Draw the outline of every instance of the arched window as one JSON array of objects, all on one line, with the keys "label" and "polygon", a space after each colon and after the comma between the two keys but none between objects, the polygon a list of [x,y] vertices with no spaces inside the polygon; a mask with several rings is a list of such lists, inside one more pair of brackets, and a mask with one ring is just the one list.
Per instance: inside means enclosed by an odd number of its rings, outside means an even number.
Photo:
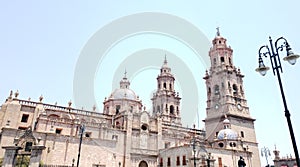
[{"label": "arched window", "polygon": [[174,106],[172,104],[170,107],[170,114],[174,114]]},{"label": "arched window", "polygon": [[26,142],[25,145],[25,152],[31,152],[31,148],[33,144],[33,142]]},{"label": "arched window", "polygon": [[186,165],[187,164],[186,155],[183,155],[182,161],[182,165]]},{"label": "arched window", "polygon": [[163,158],[160,158],[160,164],[158,164],[162,167],[163,165]]},{"label": "arched window", "polygon": [[172,90],[172,84],[170,82],[169,87],[169,89]]},{"label": "arched window", "polygon": [[163,88],[166,89],[166,83],[164,81],[163,86]]},{"label": "arched window", "polygon": [[116,127],[119,128],[120,128],[120,122],[118,120],[116,123]]},{"label": "arched window", "polygon": [[233,95],[237,95],[238,93],[238,89],[236,84],[234,84],[233,87]]},{"label": "arched window", "polygon": [[230,147],[236,147],[236,143],[234,142],[230,142]]},{"label": "arched window", "polygon": [[241,137],[245,138],[244,137],[244,133],[245,132],[241,131]]},{"label": "arched window", "polygon": [[116,113],[117,115],[120,111],[121,106],[120,105],[116,105]]},{"label": "arched window", "polygon": [[133,106],[130,106],[130,112],[134,111],[133,110]]},{"label": "arched window", "polygon": [[157,112],[160,112],[160,106],[158,104],[157,108]]},{"label": "arched window", "polygon": [[177,156],[176,161],[176,165],[179,166],[180,166],[180,158],[181,157]]},{"label": "arched window", "polygon": [[214,90],[215,95],[219,95],[220,94],[219,90],[219,86],[217,85],[215,85]]},{"label": "arched window", "polygon": [[224,63],[225,59],[224,61],[224,57],[221,57],[221,63]]},{"label": "arched window", "polygon": [[139,167],[148,167],[148,166],[147,162],[143,161],[142,160],[139,164]]},{"label": "arched window", "polygon": [[168,157],[167,164],[167,166],[171,166],[171,159],[172,158]]},{"label": "arched window", "polygon": [[211,89],[212,88],[208,87],[208,92],[209,96],[211,93]]}]

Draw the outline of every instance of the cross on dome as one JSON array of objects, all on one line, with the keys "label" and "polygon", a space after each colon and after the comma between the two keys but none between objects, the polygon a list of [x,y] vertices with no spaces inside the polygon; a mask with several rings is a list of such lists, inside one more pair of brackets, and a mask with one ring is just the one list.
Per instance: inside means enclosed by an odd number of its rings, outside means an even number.
[{"label": "cross on dome", "polygon": [[126,79],[127,78],[126,74],[127,76],[127,72],[125,67],[124,77],[122,78]]}]

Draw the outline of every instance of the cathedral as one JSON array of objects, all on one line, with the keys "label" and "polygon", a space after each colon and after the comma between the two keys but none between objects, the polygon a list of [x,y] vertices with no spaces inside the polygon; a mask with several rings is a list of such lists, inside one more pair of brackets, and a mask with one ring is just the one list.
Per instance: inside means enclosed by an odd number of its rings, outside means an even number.
[{"label": "cathedral", "polygon": [[42,95],[37,102],[18,98],[19,92],[11,92],[6,100],[1,106],[0,117],[1,134],[0,139],[1,144],[0,155],[3,167],[11,167],[26,161],[32,167],[43,166],[47,167],[54,166],[74,166],[78,165],[84,167],[196,167],[237,167],[240,159],[244,160],[248,167],[261,167],[254,125],[255,119],[251,117],[245,94],[245,90],[243,86],[243,75],[233,62],[233,50],[227,45],[226,40],[218,31],[212,42],[212,46],[208,53],[210,58],[211,65],[209,70],[205,72],[204,77],[207,92],[206,117],[204,121],[206,130],[201,130],[194,127],[190,128],[184,127],[181,122],[181,110],[180,106],[181,98],[174,88],[175,78],[166,58],[162,63],[157,79],[157,89],[152,98],[152,106],[150,111],[144,108],[141,100],[130,87],[130,82],[125,74],[120,80],[120,86],[113,91],[103,102],[103,112],[97,112],[95,107],[90,111],[73,108],[70,101],[67,107],[44,103]]}]

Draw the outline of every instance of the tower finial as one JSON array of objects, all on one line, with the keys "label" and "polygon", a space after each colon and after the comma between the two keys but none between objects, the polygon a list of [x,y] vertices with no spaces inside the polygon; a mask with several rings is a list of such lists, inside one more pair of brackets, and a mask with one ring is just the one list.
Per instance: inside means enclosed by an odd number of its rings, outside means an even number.
[{"label": "tower finial", "polygon": [[129,80],[127,78],[127,71],[125,67],[124,76],[123,78],[120,82],[120,88],[124,89],[128,89],[130,84]]},{"label": "tower finial", "polygon": [[167,57],[165,52],[165,55],[164,64],[167,64]]},{"label": "tower finial", "polygon": [[216,35],[219,36],[220,36],[220,27],[215,28],[217,29],[217,31]]}]

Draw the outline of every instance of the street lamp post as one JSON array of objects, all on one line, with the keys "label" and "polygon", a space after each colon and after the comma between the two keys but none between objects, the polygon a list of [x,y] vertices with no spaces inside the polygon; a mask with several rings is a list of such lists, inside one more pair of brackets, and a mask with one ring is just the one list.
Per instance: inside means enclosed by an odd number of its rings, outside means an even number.
[{"label": "street lamp post", "polygon": [[196,133],[195,124],[193,125],[194,129],[194,135],[192,141],[193,155],[194,163],[194,167],[196,167]]},{"label": "street lamp post", "polygon": [[[199,154],[201,150],[205,151],[207,154],[207,158],[206,155],[203,160],[206,160],[207,164],[207,167],[210,167],[210,164],[213,159],[211,156],[211,153],[208,153],[207,152],[203,145],[202,146],[201,140],[197,140],[196,135],[197,133],[196,132],[195,123],[193,126],[194,133],[193,137],[190,142],[192,147],[193,159],[193,163],[194,165],[192,166],[196,167],[197,165],[196,156],[197,150],[196,146],[198,145],[200,147],[199,150],[198,154]],[[214,163],[212,163],[212,166],[214,166]],[[198,158],[197,158],[198,160],[200,159]]]},{"label": "street lamp post", "polygon": [[207,167],[210,167],[210,165],[211,153],[208,153],[208,156],[206,160],[207,162]]},{"label": "street lamp post", "polygon": [[195,138],[194,136],[192,145],[193,147],[193,154],[194,152],[193,156],[194,154],[193,160],[194,158],[194,167],[196,167],[196,143]]},{"label": "street lamp post", "polygon": [[[255,70],[258,72],[262,75],[264,76],[269,68],[264,65],[262,57],[266,57],[269,56],[270,58],[273,71],[273,74],[278,76],[277,77],[278,81],[284,106],[285,111],[285,117],[286,117],[289,130],[292,142],[295,155],[297,164],[298,167],[300,167],[299,156],[295,138],[294,134],[290,117],[290,113],[287,107],[286,101],[284,93],[280,75],[279,68],[282,73],[282,69],[279,55],[279,51],[283,51],[284,47],[285,49],[287,54],[288,55],[282,59],[286,61],[288,61],[293,66],[296,62],[297,58],[299,58],[299,55],[295,55],[291,50],[291,48],[286,39],[282,37],[278,38],[275,42],[275,49],[271,38],[270,36],[269,39],[271,49],[266,45],[260,47],[259,52],[259,67]],[[283,44],[278,46],[278,42],[283,40]],[[266,51],[262,53],[262,49],[266,49]]]},{"label": "street lamp post", "polygon": [[77,166],[78,167],[79,167],[80,156],[81,148],[82,141],[84,130],[85,132],[85,125],[81,125],[80,128],[80,133],[79,131],[80,135],[79,150],[78,151]]},{"label": "street lamp post", "polygon": [[[196,159],[196,155],[197,151],[196,144],[197,143],[201,145],[201,142],[198,140],[196,140],[196,131],[195,124],[193,125],[194,129],[194,135],[192,140],[190,141],[193,143],[191,143],[193,151],[193,158],[194,162],[193,160],[194,167],[198,166],[197,165]],[[210,167],[211,153],[208,153],[206,161],[207,161],[207,167]]]},{"label": "street lamp post", "polygon": [[267,167],[269,167],[268,158],[270,156],[271,156],[270,150],[266,147],[263,147],[261,150],[261,155],[262,157],[265,156],[267,164]]}]

